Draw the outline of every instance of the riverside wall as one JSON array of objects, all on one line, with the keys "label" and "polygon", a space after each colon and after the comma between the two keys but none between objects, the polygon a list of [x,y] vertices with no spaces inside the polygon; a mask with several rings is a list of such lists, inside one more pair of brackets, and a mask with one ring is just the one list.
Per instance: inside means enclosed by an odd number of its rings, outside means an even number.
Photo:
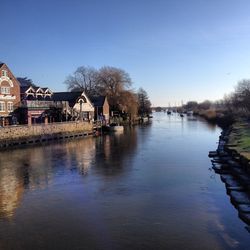
[{"label": "riverside wall", "polygon": [[72,122],[58,123],[42,124],[27,126],[29,125],[15,126],[9,126],[0,128],[0,148],[4,148],[14,146],[37,143],[54,140],[71,138],[85,136],[93,134],[93,124],[88,122]]},{"label": "riverside wall", "polygon": [[230,198],[231,202],[238,211],[238,217],[248,225],[247,229],[250,233],[250,165],[249,158],[244,155],[235,148],[236,145],[229,144],[231,134],[233,128],[231,127],[223,130],[219,139],[218,147],[216,151],[210,151],[209,155],[212,159],[212,163],[215,173],[220,174],[221,181],[225,183],[226,191]]}]

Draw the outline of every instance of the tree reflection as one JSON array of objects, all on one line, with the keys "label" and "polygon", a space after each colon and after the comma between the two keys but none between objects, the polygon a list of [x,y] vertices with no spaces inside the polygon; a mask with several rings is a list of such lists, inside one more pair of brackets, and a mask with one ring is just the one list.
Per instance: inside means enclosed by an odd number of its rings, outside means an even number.
[{"label": "tree reflection", "polygon": [[129,128],[124,132],[118,132],[100,137],[96,141],[96,146],[97,150],[95,166],[97,173],[107,175],[114,175],[122,173],[124,169],[125,163],[127,158],[133,154],[134,154],[137,146],[137,133],[136,128]]},{"label": "tree reflection", "polygon": [[37,190],[44,190],[50,188],[51,185],[55,185],[63,179],[64,182],[71,175],[76,173],[84,176],[88,174],[93,165],[93,170],[102,175],[114,175],[122,173],[125,165],[126,156],[134,153],[136,147],[137,141],[136,129],[131,129],[125,134],[116,133],[95,138],[88,138],[43,146],[38,146],[2,152],[0,154],[1,163],[0,172],[0,216],[9,218],[13,215],[15,210],[20,204],[25,189],[30,191]]}]

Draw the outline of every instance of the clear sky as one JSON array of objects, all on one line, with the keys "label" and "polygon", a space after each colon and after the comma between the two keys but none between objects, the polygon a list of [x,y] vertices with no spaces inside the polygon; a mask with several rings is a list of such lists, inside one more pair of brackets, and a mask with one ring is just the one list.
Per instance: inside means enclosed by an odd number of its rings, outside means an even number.
[{"label": "clear sky", "polygon": [[0,60],[6,63],[16,76],[31,78],[34,82],[43,87],[50,87],[52,91],[65,91],[66,87],[63,83],[67,75],[71,74],[78,66],[87,65],[99,68],[105,65],[122,68],[130,74],[135,89],[142,87],[147,91],[154,106],[159,105],[178,104],[192,100],[202,101],[206,99],[215,100],[223,98],[224,94],[231,92],[239,80],[250,77],[250,0],[244,0],[42,0],[0,0],[1,31],[0,40]]}]

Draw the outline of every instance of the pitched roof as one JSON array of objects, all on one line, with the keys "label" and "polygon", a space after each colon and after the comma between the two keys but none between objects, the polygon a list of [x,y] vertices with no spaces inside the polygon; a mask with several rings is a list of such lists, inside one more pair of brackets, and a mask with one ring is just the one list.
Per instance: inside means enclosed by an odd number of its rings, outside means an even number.
[{"label": "pitched roof", "polygon": [[104,104],[105,98],[107,97],[103,96],[92,96],[91,98],[90,96],[90,101],[92,102],[95,107],[102,107]]},{"label": "pitched roof", "polygon": [[79,98],[82,94],[82,92],[54,92],[52,96],[52,100],[55,101],[68,101],[70,105],[71,104],[75,104],[78,97]]},{"label": "pitched roof", "polygon": [[43,89],[40,87],[37,86],[32,88],[37,92],[39,90],[43,92]]},{"label": "pitched roof", "polygon": [[33,90],[34,91],[35,91],[33,87],[31,86],[21,86],[20,88],[22,95],[24,93],[29,89]]},{"label": "pitched roof", "polygon": [[25,93],[30,87],[31,86],[22,86],[20,87],[21,93]]},{"label": "pitched roof", "polygon": [[44,87],[42,88],[41,89],[45,92],[47,91],[51,92],[51,91],[48,87]]},{"label": "pitched roof", "polygon": [[4,63],[0,61],[0,66],[1,68],[4,64]]}]

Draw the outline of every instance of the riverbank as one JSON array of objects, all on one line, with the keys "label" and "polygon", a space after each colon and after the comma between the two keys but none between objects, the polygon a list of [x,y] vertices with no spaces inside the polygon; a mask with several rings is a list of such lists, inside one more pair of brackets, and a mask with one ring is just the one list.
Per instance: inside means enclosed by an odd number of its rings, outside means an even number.
[{"label": "riverbank", "polygon": [[[91,122],[85,121],[76,121],[72,122],[63,122],[44,124],[28,125],[12,126],[8,126],[0,128],[0,149],[30,145],[60,140],[69,139],[80,138],[82,137],[98,135],[103,132],[106,131],[100,123],[95,124]],[[145,117],[144,119],[138,117],[133,123],[121,120],[116,120],[116,122],[122,126],[127,126],[136,125],[149,122],[149,117]]]},{"label": "riverbank", "polygon": [[235,123],[235,124],[223,130],[219,139],[218,147],[216,151],[208,153],[212,160],[213,168],[216,173],[220,174],[221,179],[225,184],[226,189],[232,203],[238,211],[239,217],[246,223],[250,226],[250,129],[248,123]]},{"label": "riverbank", "polygon": [[[202,119],[190,120],[186,117],[182,118],[176,114],[170,116],[162,112],[154,113],[154,122],[149,126],[126,127],[124,133],[110,134],[94,138],[68,140],[67,142],[51,143],[45,146],[31,146],[13,150],[1,151],[0,186],[1,199],[0,204],[0,249],[41,249],[76,249],[81,245],[88,249],[155,249],[159,244],[159,249],[231,249],[227,242],[240,242],[233,249],[249,249],[249,233],[245,230],[243,222],[238,218],[228,199],[223,185],[207,167],[211,164],[206,153],[214,146],[221,130],[216,126],[211,126]],[[104,237],[95,237],[101,233]]]},{"label": "riverbank", "polygon": [[83,121],[81,122],[76,122],[53,123],[45,124],[39,124],[30,126],[26,125],[18,126],[10,126],[4,127],[0,129],[0,149],[20,146],[29,145],[51,141],[81,137],[92,135],[94,134],[94,130],[95,128],[92,123],[87,122]]},{"label": "riverbank", "polygon": [[202,117],[208,121],[208,122],[213,123],[218,125],[222,128],[226,128],[231,125],[232,125],[234,121],[234,117],[230,114],[224,111],[225,110],[208,109],[206,110],[198,110],[194,111],[194,115],[198,115],[198,116]]},{"label": "riverbank", "polygon": [[226,146],[228,150],[238,153],[240,155],[244,162],[245,163],[250,161],[250,124],[247,122],[236,122],[231,128],[230,134],[228,140],[228,142]]}]

